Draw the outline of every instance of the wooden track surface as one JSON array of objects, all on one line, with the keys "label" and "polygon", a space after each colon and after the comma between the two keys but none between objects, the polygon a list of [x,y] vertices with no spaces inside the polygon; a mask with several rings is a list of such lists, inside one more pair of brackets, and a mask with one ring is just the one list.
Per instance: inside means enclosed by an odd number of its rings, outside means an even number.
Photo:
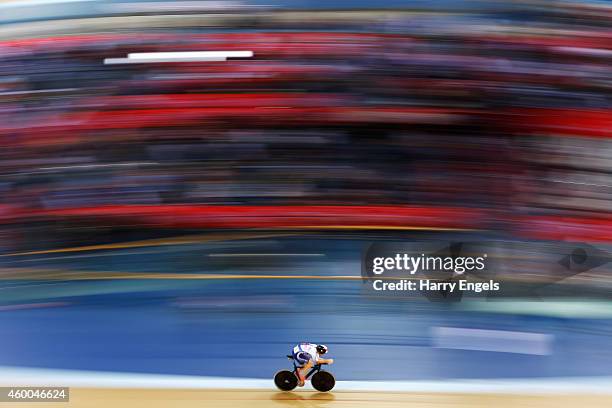
[{"label": "wooden track surface", "polygon": [[40,408],[47,407],[82,408],[156,408],[164,407],[181,408],[267,408],[348,407],[404,408],[409,407],[429,408],[434,407],[446,408],[457,407],[493,407],[497,408],[520,407],[548,408],[581,407],[595,408],[612,407],[612,395],[526,395],[464,394],[400,393],[360,392],[343,392],[321,393],[306,391],[290,392],[286,393],[266,390],[207,390],[103,389],[80,389],[72,388],[69,403],[0,403],[1,407],[10,407],[23,408],[31,406]]}]

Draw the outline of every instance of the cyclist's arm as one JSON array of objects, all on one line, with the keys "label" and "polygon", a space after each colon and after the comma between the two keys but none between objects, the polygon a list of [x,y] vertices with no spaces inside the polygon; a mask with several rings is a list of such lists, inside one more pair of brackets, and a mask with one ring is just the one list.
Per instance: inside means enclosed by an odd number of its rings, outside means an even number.
[{"label": "cyclist's arm", "polygon": [[319,358],[317,361],[318,364],[333,364],[334,360],[332,359],[325,359]]}]

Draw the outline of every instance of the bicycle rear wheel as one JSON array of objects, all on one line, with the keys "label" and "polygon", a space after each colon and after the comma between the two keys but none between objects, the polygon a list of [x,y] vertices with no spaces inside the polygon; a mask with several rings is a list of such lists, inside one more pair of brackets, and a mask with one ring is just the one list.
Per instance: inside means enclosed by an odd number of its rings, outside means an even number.
[{"label": "bicycle rear wheel", "polygon": [[298,379],[295,374],[291,371],[285,370],[277,372],[274,378],[275,385],[281,390],[286,391],[290,391],[297,387],[298,383]]}]

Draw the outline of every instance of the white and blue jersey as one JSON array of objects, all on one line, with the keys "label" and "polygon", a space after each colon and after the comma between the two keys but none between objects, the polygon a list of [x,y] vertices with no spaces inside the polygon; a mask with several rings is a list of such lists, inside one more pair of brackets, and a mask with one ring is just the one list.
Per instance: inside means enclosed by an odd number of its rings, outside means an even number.
[{"label": "white and blue jersey", "polygon": [[317,345],[312,343],[300,343],[293,348],[292,354],[297,363],[304,366],[307,362],[312,360],[316,364],[319,359],[319,355],[317,352]]}]

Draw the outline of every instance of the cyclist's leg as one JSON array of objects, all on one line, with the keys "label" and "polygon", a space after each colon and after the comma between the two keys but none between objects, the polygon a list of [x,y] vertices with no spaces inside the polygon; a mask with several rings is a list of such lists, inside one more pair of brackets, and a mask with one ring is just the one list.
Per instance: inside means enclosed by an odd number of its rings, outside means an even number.
[{"label": "cyclist's leg", "polygon": [[305,385],[306,376],[311,368],[312,368],[314,364],[313,361],[312,356],[309,355],[311,354],[306,353],[308,356],[308,360],[302,367],[298,369],[299,383],[300,388],[301,387]]},{"label": "cyclist's leg", "polygon": [[298,386],[304,386],[305,382],[305,377],[308,372],[313,366],[313,361],[312,356],[308,353],[300,351],[300,352],[294,354],[294,358],[299,366],[296,371],[298,376],[299,382]]}]

